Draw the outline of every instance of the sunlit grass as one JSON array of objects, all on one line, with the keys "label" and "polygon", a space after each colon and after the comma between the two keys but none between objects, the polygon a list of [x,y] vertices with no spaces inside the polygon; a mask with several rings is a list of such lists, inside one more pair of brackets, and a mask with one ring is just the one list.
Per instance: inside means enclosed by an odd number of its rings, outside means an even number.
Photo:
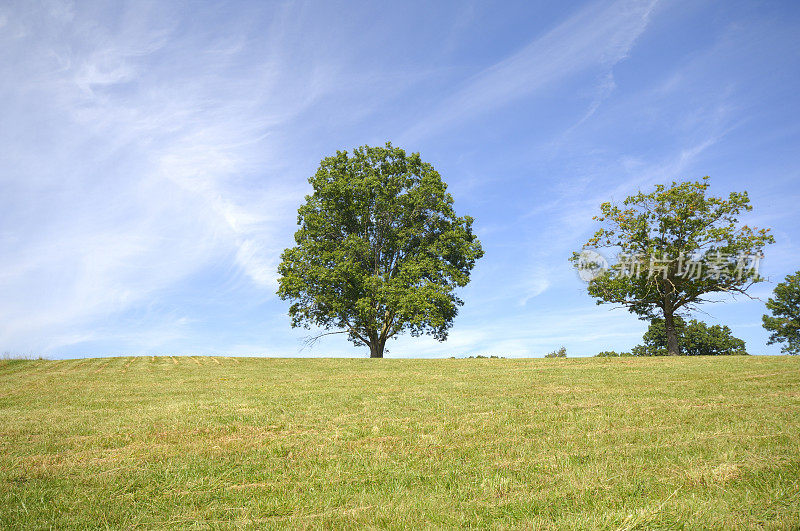
[{"label": "sunlit grass", "polygon": [[656,358],[501,360],[389,360],[267,359],[208,357],[149,357],[58,361],[0,360],[0,528],[245,526],[260,527],[437,527],[472,526],[559,528],[799,528],[800,516],[800,358],[751,356],[723,358]]}]

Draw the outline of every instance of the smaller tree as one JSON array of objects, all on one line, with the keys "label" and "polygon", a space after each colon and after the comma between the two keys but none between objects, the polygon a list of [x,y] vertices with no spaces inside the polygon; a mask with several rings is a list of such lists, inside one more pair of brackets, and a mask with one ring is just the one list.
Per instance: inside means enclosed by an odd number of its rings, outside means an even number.
[{"label": "smaller tree", "polygon": [[[676,316],[674,322],[680,346],[680,355],[696,356],[701,355],[707,356],[716,355],[747,355],[745,341],[733,336],[729,327],[717,325],[709,326],[705,323],[694,319],[687,322]],[[665,323],[663,319],[654,319],[643,337],[643,344],[632,349],[635,356],[653,356],[668,355],[668,344]]]},{"label": "smaller tree", "polygon": [[558,349],[549,353],[544,356],[546,358],[566,358],[567,354],[566,347],[563,346]]},{"label": "smaller tree", "polygon": [[772,315],[764,315],[762,319],[764,328],[772,333],[767,344],[783,343],[782,352],[795,355],[800,354],[800,270],[792,275],[788,275],[785,280],[777,285],[774,291],[774,297],[768,299],[766,306]]},{"label": "smaller tree", "polygon": [[[665,325],[667,352],[671,355],[680,355],[679,339],[675,325],[675,318],[709,300],[709,296],[720,293],[745,294],[751,285],[762,280],[755,265],[760,258],[764,247],[774,241],[768,230],[739,224],[739,217],[752,209],[747,192],[732,193],[726,198],[706,195],[709,187],[708,176],[701,181],[693,182],[673,182],[670,186],[658,185],[649,193],[640,192],[619,203],[606,202],[600,206],[601,214],[594,218],[602,225],[583,247],[585,252],[596,247],[618,249],[620,260],[600,275],[589,281],[588,292],[600,303],[619,304],[643,319],[663,318]],[[574,253],[572,260],[576,267],[586,266],[580,253]]]}]

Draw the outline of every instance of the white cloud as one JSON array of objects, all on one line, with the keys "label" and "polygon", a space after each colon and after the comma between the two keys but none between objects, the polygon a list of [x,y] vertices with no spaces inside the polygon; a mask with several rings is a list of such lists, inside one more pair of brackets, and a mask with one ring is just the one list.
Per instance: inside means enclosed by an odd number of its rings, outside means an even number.
[{"label": "white cloud", "polygon": [[519,302],[519,306],[524,306],[532,299],[542,294],[550,287],[551,283],[548,271],[543,268],[536,268],[528,274],[524,282],[524,286],[522,290],[522,297]]}]

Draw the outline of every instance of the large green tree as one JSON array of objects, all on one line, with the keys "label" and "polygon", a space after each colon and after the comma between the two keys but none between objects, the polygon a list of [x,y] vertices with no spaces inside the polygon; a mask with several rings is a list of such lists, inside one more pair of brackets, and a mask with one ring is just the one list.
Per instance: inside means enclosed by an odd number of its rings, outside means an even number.
[{"label": "large green tree", "polygon": [[[725,198],[707,195],[710,178],[706,177],[700,181],[674,182],[670,185],[657,185],[650,193],[640,192],[619,203],[607,202],[600,205],[601,214],[594,218],[601,226],[584,246],[584,250],[599,248],[619,250],[619,261],[588,282],[588,293],[597,299],[597,304],[614,303],[622,306],[643,319],[663,318],[667,340],[667,351],[671,356],[680,354],[679,340],[675,325],[675,316],[690,311],[717,293],[744,294],[753,283],[761,281],[757,267],[765,246],[774,241],[768,230],[739,224],[740,215],[752,209],[747,192],[730,194]],[[580,253],[574,253],[572,260],[576,266],[586,266]]]},{"label": "large green tree", "polygon": [[763,315],[763,327],[771,333],[768,344],[783,343],[782,351],[791,354],[800,354],[800,270],[792,275],[788,275],[785,280],[777,285],[774,291],[774,296],[768,299],[766,306],[772,315]]},{"label": "large green tree", "polygon": [[473,218],[457,216],[453,208],[453,200],[440,176],[430,164],[422,161],[418,153],[409,154],[387,142],[385,147],[359,147],[351,153],[342,151],[323,159],[315,175],[309,179],[314,191],[298,209],[298,229],[295,235],[296,245],[284,251],[279,269],[279,297],[292,301],[289,311],[293,327],[318,327],[333,333],[345,333],[353,343],[370,347],[370,357],[382,358],[387,340],[405,331],[414,336],[429,334],[441,341],[445,340],[462,301],[454,292],[469,283],[471,270],[484,252],[472,229]]}]

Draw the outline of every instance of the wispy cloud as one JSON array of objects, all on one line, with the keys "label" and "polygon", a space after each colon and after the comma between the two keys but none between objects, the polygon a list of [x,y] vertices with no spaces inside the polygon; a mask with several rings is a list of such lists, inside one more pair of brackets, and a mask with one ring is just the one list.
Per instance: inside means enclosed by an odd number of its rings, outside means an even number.
[{"label": "wispy cloud", "polygon": [[[279,52],[280,41],[274,41],[268,56],[244,69],[239,65],[249,50],[212,29],[201,35],[181,33],[178,17],[168,5],[140,3],[100,12],[92,6],[53,1],[48,7],[20,6],[3,16],[11,31],[4,32],[2,70],[16,75],[3,77],[2,91],[11,101],[4,106],[10,127],[3,135],[4,185],[3,259],[13,264],[0,272],[0,342],[7,348],[58,348],[60,342],[97,336],[102,327],[88,335],[74,332],[77,326],[156,298],[159,292],[207,267],[231,259],[257,289],[274,294],[277,261],[282,241],[294,220],[293,211],[305,188],[303,180],[284,177],[294,155],[273,135],[338,84],[328,74],[332,65],[305,65],[318,74],[303,78]],[[167,339],[171,334],[161,323],[157,329]],[[263,28],[269,33],[278,33],[278,26]]]},{"label": "wispy cloud", "polygon": [[[582,9],[552,30],[533,41],[511,56],[491,66],[469,80],[435,111],[405,133],[404,139],[414,139],[437,132],[536,92],[591,67],[600,67],[607,71],[626,56],[637,39],[645,29],[656,1],[619,0],[612,3],[596,2]],[[610,86],[606,73],[604,86]]]}]

